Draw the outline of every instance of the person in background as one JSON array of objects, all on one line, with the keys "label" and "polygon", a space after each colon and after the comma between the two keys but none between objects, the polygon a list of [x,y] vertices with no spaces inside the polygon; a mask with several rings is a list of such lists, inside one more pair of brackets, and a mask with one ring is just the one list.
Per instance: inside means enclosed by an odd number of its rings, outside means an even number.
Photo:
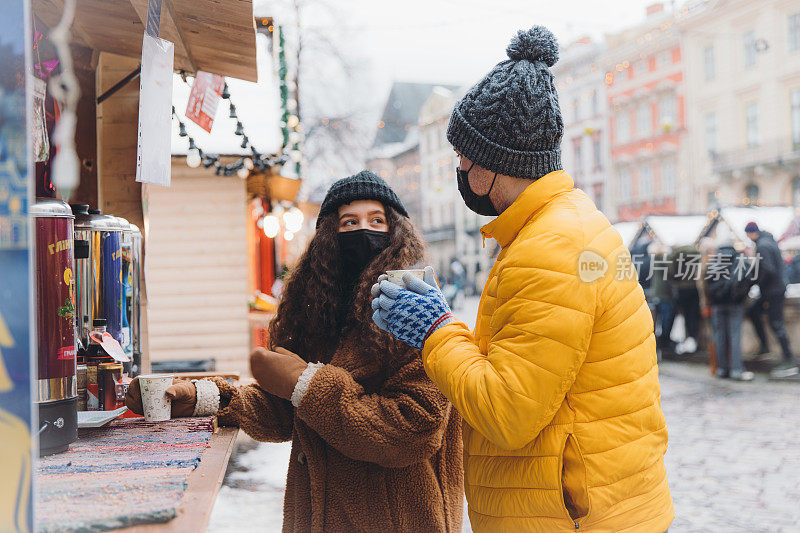
[{"label": "person in background", "polygon": [[675,350],[678,355],[696,352],[701,323],[700,300],[696,278],[700,273],[700,253],[694,245],[687,245],[675,248],[670,256],[671,261],[670,272],[675,286],[675,312],[682,315],[684,323],[685,339],[676,346]]},{"label": "person in background", "polygon": [[698,250],[700,253],[700,271],[696,283],[700,301],[700,306],[702,321],[700,331],[700,335],[699,344],[708,350],[712,370],[716,371],[715,347],[710,323],[711,315],[711,305],[708,294],[706,276],[709,262],[711,258],[717,251],[717,246],[713,239],[709,237],[702,237],[698,244]]},{"label": "person in background", "polygon": [[796,252],[789,263],[787,267],[787,284],[795,284],[800,283],[800,252]]},{"label": "person in background", "polygon": [[669,265],[669,250],[662,244],[653,242],[648,249],[653,272],[650,281],[650,294],[652,303],[655,307],[655,314],[657,327],[657,348],[661,354],[674,354],[674,343],[671,339],[671,332],[673,327],[675,315],[675,292],[673,280],[669,273],[668,268],[661,268]]},{"label": "person in background", "polygon": [[756,222],[749,222],[745,228],[746,235],[756,244],[756,255],[758,263],[757,282],[760,290],[760,295],[747,311],[748,316],[752,323],[760,342],[760,349],[757,355],[764,355],[770,352],[768,340],[763,323],[762,315],[766,314],[770,327],[780,343],[783,359],[772,371],[772,376],[778,378],[790,377],[800,373],[800,369],[792,353],[788,334],[784,324],[784,309],[786,285],[785,280],[785,266],[779,246],[770,232],[761,231]]},{"label": "person in background", "polygon": [[502,248],[483,293],[474,335],[463,322],[456,321],[428,267],[424,281],[407,274],[402,287],[383,279],[373,287],[373,321],[393,336],[420,350],[427,374],[464,417],[465,484],[471,525],[474,532],[664,532],[673,520],[674,512],[663,459],[667,444],[667,428],[661,408],[656,349],[652,317],[621,236],[562,167],[560,153],[563,123],[551,67],[558,58],[558,44],[549,29],[538,26],[516,34],[507,50],[509,59],[499,63],[455,105],[446,134],[461,160],[455,174],[463,201],[475,213],[497,217],[481,229],[483,236],[495,238]]},{"label": "person in background", "polygon": [[715,375],[721,378],[729,378],[741,381],[753,381],[754,373],[744,370],[741,348],[742,325],[744,318],[744,304],[754,280],[748,278],[749,266],[743,254],[736,251],[732,243],[726,243],[719,247],[716,254],[712,255],[707,266],[706,277],[706,287],[712,311],[711,317],[717,367]]},{"label": "person in background", "polygon": [[[315,235],[287,280],[277,314],[268,331],[272,349],[258,348],[249,359],[257,385],[235,386],[220,378],[193,382],[179,381],[166,392],[172,397],[172,411],[178,416],[217,414],[222,425],[237,426],[257,441],[292,442],[284,505],[283,531],[300,533],[405,532],[460,532],[463,518],[463,484],[461,418],[426,376],[417,351],[383,334],[370,320],[370,288],[376,277],[387,270],[408,268],[424,260],[424,245],[399,198],[382,179],[367,170],[333,184],[322,203]],[[138,383],[134,379],[125,402],[136,413],[142,412]]]}]

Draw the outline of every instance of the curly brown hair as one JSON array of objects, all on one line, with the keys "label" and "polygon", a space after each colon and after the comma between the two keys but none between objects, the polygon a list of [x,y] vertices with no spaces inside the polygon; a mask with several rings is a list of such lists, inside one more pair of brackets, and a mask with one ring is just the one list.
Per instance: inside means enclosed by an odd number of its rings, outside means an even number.
[{"label": "curly brown hair", "polygon": [[379,276],[388,270],[408,268],[421,262],[425,256],[425,248],[421,237],[412,222],[390,207],[385,206],[389,231],[389,245],[364,270],[358,279],[351,299],[344,293],[347,289],[346,277],[342,271],[337,237],[339,220],[337,212],[322,217],[315,235],[292,271],[284,288],[276,317],[269,325],[270,345],[274,348],[280,346],[296,353],[308,361],[328,362],[340,340],[353,335],[357,338],[369,339],[379,350],[369,350],[370,353],[383,353],[390,357],[386,360],[396,360],[409,353],[410,348],[377,327],[372,321],[371,288]]}]

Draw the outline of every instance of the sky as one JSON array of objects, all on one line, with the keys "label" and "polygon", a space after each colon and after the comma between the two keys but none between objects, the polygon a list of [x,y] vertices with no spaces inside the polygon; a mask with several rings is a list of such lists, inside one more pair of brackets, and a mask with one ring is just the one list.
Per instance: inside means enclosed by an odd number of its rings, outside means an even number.
[{"label": "sky", "polygon": [[[314,18],[308,23],[333,26],[337,33],[369,61],[372,72],[379,80],[417,81],[463,84],[474,82],[505,56],[505,49],[510,39],[518,31],[540,23],[550,28],[563,45],[586,34],[601,40],[603,34],[634,25],[644,18],[646,6],[655,0],[615,0],[611,3],[592,0],[439,0],[336,0],[336,21],[328,15]],[[664,3],[668,9],[672,3],[668,0]]]}]

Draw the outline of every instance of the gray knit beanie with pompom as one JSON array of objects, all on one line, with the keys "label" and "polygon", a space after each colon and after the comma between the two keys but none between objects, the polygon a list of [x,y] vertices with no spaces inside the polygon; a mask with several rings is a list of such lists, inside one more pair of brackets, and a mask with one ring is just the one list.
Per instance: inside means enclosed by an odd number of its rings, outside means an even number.
[{"label": "gray knit beanie with pompom", "polygon": [[553,34],[544,26],[536,26],[526,31],[520,30],[506,49],[509,59],[499,63],[456,104],[448,126],[447,138],[457,151],[480,166],[497,173],[521,178],[536,179],[550,172],[562,169],[560,143],[563,133],[563,122],[554,81],[550,69],[558,59],[558,44]]}]

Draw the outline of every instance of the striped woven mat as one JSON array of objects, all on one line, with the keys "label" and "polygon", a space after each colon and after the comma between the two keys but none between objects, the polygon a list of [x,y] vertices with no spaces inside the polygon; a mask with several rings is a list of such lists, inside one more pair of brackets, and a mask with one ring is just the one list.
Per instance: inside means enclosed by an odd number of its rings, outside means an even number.
[{"label": "striped woven mat", "polygon": [[119,419],[102,428],[81,430],[78,439],[67,452],[39,459],[36,509],[38,532],[85,532],[104,531],[140,524],[169,521],[176,516],[179,503],[185,489],[187,476],[198,464],[213,430],[213,417],[175,419],[166,422],[148,423],[140,419]]}]

